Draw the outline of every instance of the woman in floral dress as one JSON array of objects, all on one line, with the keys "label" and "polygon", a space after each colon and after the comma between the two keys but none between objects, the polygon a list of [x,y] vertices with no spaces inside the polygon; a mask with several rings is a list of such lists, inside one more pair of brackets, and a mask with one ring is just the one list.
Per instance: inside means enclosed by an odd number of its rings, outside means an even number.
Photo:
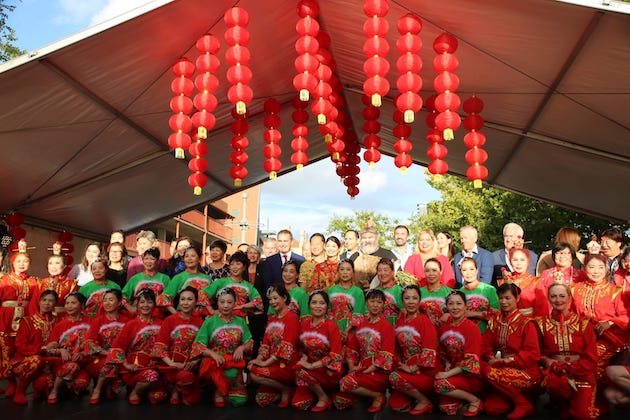
[{"label": "woman in floral dress", "polygon": [[352,260],[347,259],[340,261],[338,269],[338,276],[339,282],[328,289],[327,293],[330,299],[329,317],[335,321],[341,333],[342,340],[345,344],[350,329],[360,323],[364,317],[366,312],[364,293],[359,287],[354,284],[354,264]]},{"label": "woman in floral dress", "polygon": [[200,316],[194,312],[197,302],[198,290],[191,286],[187,286],[179,294],[177,301],[180,310],[163,321],[156,342],[154,350],[154,356],[162,360],[165,366],[164,377],[168,385],[172,388],[170,402],[174,406],[182,401],[186,405],[194,405],[200,401],[200,392],[198,380],[196,373],[198,369],[198,360],[192,360],[191,355],[192,345],[203,322]]},{"label": "woman in floral dress", "polygon": [[250,361],[248,366],[251,373],[251,378],[253,382],[261,385],[256,395],[256,401],[259,406],[264,407],[279,399],[278,407],[287,407],[290,402],[290,394],[294,387],[295,375],[295,364],[297,360],[297,342],[299,322],[297,315],[289,309],[290,295],[282,285],[275,285],[270,288],[268,296],[270,307],[274,309],[275,314],[269,316],[262,344],[256,358]]},{"label": "woman in floral dress", "polygon": [[382,290],[372,289],[366,293],[366,301],[368,309],[368,315],[356,328],[356,332],[349,337],[346,352],[346,358],[348,362],[348,374],[340,380],[340,392],[334,397],[334,404],[339,410],[351,406],[359,395],[373,399],[368,412],[374,413],[381,411],[386,401],[385,392],[389,385],[389,375],[393,368],[395,347],[394,329],[392,325],[383,314],[386,298]]},{"label": "woman in floral dress", "polygon": [[218,305],[218,312],[205,320],[193,344],[191,358],[202,358],[200,370],[200,379],[210,379],[217,388],[214,395],[214,406],[219,407],[225,407],[227,398],[232,406],[243,406],[247,401],[247,394],[243,380],[242,372],[246,365],[244,354],[251,351],[253,343],[251,333],[244,319],[233,314],[233,309],[236,303],[236,293],[230,288],[224,288],[217,293]]},{"label": "woman in floral dress", "polygon": [[426,261],[424,269],[426,277],[427,285],[420,289],[421,295],[420,308],[421,312],[427,315],[435,327],[438,327],[448,320],[449,316],[446,312],[446,296],[453,290],[441,282],[442,267],[439,260],[431,258]]},{"label": "woman in floral dress", "polygon": [[466,257],[461,260],[461,272],[464,285],[459,290],[466,295],[467,307],[466,316],[470,319],[476,322],[482,334],[485,332],[486,327],[488,320],[492,316],[497,313],[499,308],[498,299],[494,286],[481,282],[478,277],[478,271],[477,262],[472,258]]},{"label": "woman in floral dress", "polygon": [[[432,412],[433,405],[428,396],[432,393],[435,374],[438,370],[438,363],[436,351],[437,341],[436,329],[427,316],[420,312],[421,291],[417,285],[409,285],[403,288],[402,297],[405,308],[399,315],[395,328],[395,334],[397,346],[394,371],[390,375],[389,380],[393,390],[389,402],[390,407],[397,411],[404,411],[409,410],[410,414],[418,415]],[[410,399],[415,401],[415,406],[411,406]]]}]

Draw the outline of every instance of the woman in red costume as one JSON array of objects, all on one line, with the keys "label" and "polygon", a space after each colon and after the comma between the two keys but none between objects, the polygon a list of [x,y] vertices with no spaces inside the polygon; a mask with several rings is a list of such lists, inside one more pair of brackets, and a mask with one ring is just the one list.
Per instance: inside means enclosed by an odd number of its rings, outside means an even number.
[{"label": "woman in red costume", "polygon": [[17,404],[27,404],[26,391],[29,385],[33,382],[34,395],[48,392],[48,384],[53,379],[42,375],[45,365],[45,361],[43,357],[44,344],[48,339],[56,320],[52,313],[59,297],[54,290],[46,290],[39,296],[39,310],[21,321],[16,337],[16,353],[11,363],[13,372],[17,380],[16,391],[12,401]]},{"label": "woman in red costume", "polygon": [[66,317],[56,325],[50,334],[46,346],[47,353],[58,358],[53,364],[53,372],[55,376],[54,385],[48,396],[48,404],[54,404],[58,403],[61,387],[65,384],[78,397],[90,385],[90,378],[85,369],[86,359],[84,355],[84,351],[90,326],[89,320],[83,313],[85,302],[85,297],[77,292],[72,292],[66,297],[65,308]]},{"label": "woman in red costume", "polygon": [[573,299],[576,311],[580,315],[594,321],[597,340],[598,364],[598,378],[604,377],[605,370],[613,357],[628,347],[628,326],[629,320],[627,310],[630,306],[621,288],[607,282],[607,258],[602,254],[590,254],[585,257],[584,266],[587,277],[586,281],[575,284],[573,288]]},{"label": "woman in red costume", "polygon": [[385,392],[389,385],[389,375],[393,368],[394,363],[395,341],[393,326],[383,314],[386,299],[383,291],[378,289],[371,289],[366,294],[368,313],[365,318],[356,328],[355,333],[349,335],[346,358],[348,363],[348,374],[340,380],[340,391],[333,400],[337,409],[344,409],[348,407],[355,401],[357,396],[371,397],[372,403],[367,412],[374,413],[381,411],[386,401]]},{"label": "woman in red costume", "polygon": [[482,411],[482,401],[477,395],[482,391],[483,383],[481,376],[480,363],[481,343],[482,339],[480,331],[475,322],[466,317],[466,296],[461,290],[453,290],[446,298],[446,303],[450,318],[446,323],[438,328],[439,354],[445,370],[437,373],[435,377],[434,388],[437,393],[441,395],[439,406],[441,411],[450,415],[456,414],[461,407],[463,401],[468,403],[467,410],[463,412],[464,416],[475,416]]},{"label": "woman in red costume", "polygon": [[339,382],[343,372],[342,355],[342,339],[337,323],[326,315],[330,302],[328,294],[323,291],[317,290],[310,293],[309,300],[310,317],[305,317],[300,323],[299,338],[301,357],[297,364],[296,379],[297,389],[292,401],[292,406],[297,409],[307,410],[310,406],[312,412],[322,412],[332,408],[332,400],[330,395],[338,390]]},{"label": "woman in red costume", "polygon": [[3,276],[0,280],[0,380],[7,379],[9,385],[5,395],[11,398],[15,392],[15,381],[11,372],[10,362],[15,352],[15,338],[21,319],[28,314],[28,308],[30,301],[36,294],[38,287],[37,279],[28,275],[31,260],[28,254],[24,252],[19,252],[10,257],[12,272]]},{"label": "woman in red costume", "polygon": [[[37,291],[34,296],[39,297],[44,290],[54,290],[59,297],[59,299],[53,313],[62,320],[66,295],[70,293],[78,290],[77,280],[68,278],[64,275],[65,265],[65,257],[62,255],[49,255],[47,264],[48,272],[48,277],[41,280]],[[31,299],[29,313],[36,313],[38,310],[38,299]]]},{"label": "woman in red costume", "polygon": [[534,392],[537,388],[541,379],[541,373],[538,364],[540,357],[540,348],[537,328],[534,322],[528,317],[524,315],[519,307],[521,296],[520,288],[515,283],[504,283],[497,288],[501,313],[494,316],[489,320],[488,327],[483,337],[482,346],[483,373],[486,380],[497,392],[491,393],[484,403],[484,409],[487,414],[494,415],[502,415],[513,409],[507,416],[508,419],[516,419],[535,414],[536,410],[529,397],[523,394]]},{"label": "woman in red costume", "polygon": [[[391,408],[397,411],[409,411],[410,414],[417,415],[429,413],[433,410],[433,404],[427,396],[432,393],[435,374],[438,370],[438,362],[436,350],[437,342],[437,331],[427,316],[420,312],[421,291],[417,285],[408,285],[403,288],[402,298],[405,309],[400,313],[395,326],[395,334],[397,346],[397,351],[395,361],[395,369],[390,375],[389,380],[393,391],[390,397],[389,404]],[[416,403],[412,409],[410,398]]]},{"label": "woman in red costume", "polygon": [[573,262],[576,258],[576,252],[572,245],[566,242],[560,242],[555,244],[551,252],[552,258],[555,263],[555,267],[544,270],[540,275],[538,286],[539,287],[538,296],[543,296],[536,301],[537,305],[535,311],[537,316],[546,316],[551,312],[552,308],[547,297],[547,293],[550,286],[555,283],[561,283],[569,286],[586,280],[586,275],[584,271],[573,266]]},{"label": "woman in red costume", "polygon": [[562,416],[569,416],[576,419],[598,419],[599,411],[595,406],[596,389],[597,349],[595,331],[593,323],[585,317],[579,315],[571,310],[572,296],[568,286],[561,283],[551,285],[548,291],[548,297],[553,309],[550,315],[540,318],[536,318],[541,335],[541,356],[540,364],[544,367],[542,385],[553,399],[557,399],[561,404]]},{"label": "woman in red costume", "polygon": [[163,388],[153,354],[153,352],[162,321],[153,316],[156,303],[156,297],[154,292],[149,288],[138,291],[138,313],[137,317],[126,323],[113,344],[107,357],[106,363],[120,366],[120,372],[126,385],[132,388],[128,396],[128,400],[131,405],[139,405],[143,396],[147,393],[149,401],[153,404],[158,403],[166,398],[166,393]]},{"label": "woman in red costume", "polygon": [[86,345],[86,354],[92,357],[92,361],[86,364],[86,369],[90,376],[96,382],[90,398],[90,404],[98,404],[100,401],[101,392],[103,388],[110,379],[115,378],[120,384],[120,379],[113,365],[105,363],[110,350],[115,340],[118,336],[129,319],[126,314],[121,314],[122,304],[122,294],[120,290],[116,289],[108,289],[103,296],[101,309],[98,315],[91,323]]},{"label": "woman in red costume", "polygon": [[197,304],[198,290],[191,286],[187,286],[181,291],[176,299],[176,306],[180,307],[178,312],[169,316],[163,322],[155,345],[154,356],[159,357],[168,368],[164,371],[164,377],[167,383],[172,389],[170,403],[177,406],[182,400],[185,405],[196,405],[200,399],[199,382],[196,373],[198,369],[198,360],[191,360],[190,356],[193,342],[203,322],[200,316],[194,313]]},{"label": "woman in red costume", "polygon": [[508,253],[510,264],[512,268],[511,272],[503,271],[503,279],[499,281],[499,285],[506,283],[511,283],[516,285],[520,290],[518,301],[518,308],[522,315],[533,316],[545,315],[535,313],[535,309],[537,298],[544,302],[546,298],[540,291],[541,290],[538,286],[538,278],[528,273],[527,271],[530,261],[530,252],[526,249],[511,248]]},{"label": "woman in red costume", "polygon": [[269,289],[268,298],[270,307],[274,310],[274,314],[269,315],[263,341],[256,358],[250,361],[248,365],[253,383],[261,385],[256,395],[256,401],[259,406],[264,407],[269,405],[276,400],[279,400],[278,407],[287,407],[290,403],[291,392],[293,388],[295,377],[295,365],[297,358],[297,341],[299,322],[297,315],[288,308],[292,298],[283,285],[276,285]]}]

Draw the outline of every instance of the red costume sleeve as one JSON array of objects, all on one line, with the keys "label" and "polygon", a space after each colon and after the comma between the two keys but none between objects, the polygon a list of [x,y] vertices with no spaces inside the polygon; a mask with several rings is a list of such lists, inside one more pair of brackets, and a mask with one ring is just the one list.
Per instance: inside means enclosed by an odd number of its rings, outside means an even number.
[{"label": "red costume sleeve", "polygon": [[283,318],[285,326],[283,339],[276,350],[276,355],[279,359],[283,359],[290,362],[296,355],[296,347],[298,338],[299,326],[299,321],[297,315],[294,313],[289,311]]},{"label": "red costume sleeve", "polygon": [[132,341],[136,331],[136,323],[133,319],[125,325],[114,342],[106,359],[106,363],[117,364],[122,364],[126,359],[126,353]]},{"label": "red costume sleeve", "polygon": [[381,347],[374,359],[374,365],[384,370],[389,371],[393,370],[394,364],[395,342],[395,333],[392,325],[383,317],[379,323],[378,327],[381,334]]},{"label": "red costume sleeve", "polygon": [[178,319],[177,314],[173,314],[165,319],[161,326],[154,346],[153,353],[154,356],[161,359],[169,356],[170,339],[171,333],[173,329],[178,323],[179,317]]},{"label": "red costume sleeve", "polygon": [[330,319],[326,319],[326,329],[328,338],[330,345],[330,350],[328,355],[321,360],[324,366],[329,369],[334,371],[341,372],[343,368],[342,357],[342,343],[340,331],[336,323]]},{"label": "red costume sleeve", "polygon": [[529,321],[524,324],[522,335],[523,333],[522,348],[514,355],[515,364],[518,368],[525,369],[536,366],[541,357],[540,348],[538,328],[537,328],[535,322]]},{"label": "red costume sleeve", "polygon": [[27,356],[35,355],[40,353],[43,342],[42,332],[34,327],[30,317],[24,319],[20,324],[16,335],[15,344],[17,352],[22,355]]}]

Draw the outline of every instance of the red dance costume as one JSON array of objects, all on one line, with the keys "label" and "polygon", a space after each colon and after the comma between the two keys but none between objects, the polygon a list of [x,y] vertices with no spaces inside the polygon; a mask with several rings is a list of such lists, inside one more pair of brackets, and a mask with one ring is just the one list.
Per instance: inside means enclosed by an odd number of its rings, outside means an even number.
[{"label": "red dance costume", "polygon": [[546,316],[550,314],[552,309],[551,305],[548,299],[548,290],[551,285],[555,283],[561,283],[569,286],[586,280],[586,273],[582,270],[570,266],[563,269],[556,267],[550,268],[542,272],[539,279],[538,284],[539,291],[537,296],[542,296],[536,300],[535,311],[536,316]]},{"label": "red dance costume", "polygon": [[43,374],[46,363],[43,354],[43,346],[47,341],[57,319],[50,314],[42,315],[37,312],[30,316],[23,319],[19,327],[15,340],[16,352],[11,362],[12,370],[18,381],[16,392],[14,398],[14,402],[25,405],[27,401],[25,393],[29,385],[33,382],[34,394],[34,399],[41,396],[46,396],[53,383],[52,375]]},{"label": "red dance costume", "polygon": [[[78,396],[89,387],[90,381],[89,373],[84,369],[88,359],[84,356],[84,352],[90,327],[90,319],[82,315],[78,320],[72,320],[67,318],[57,323],[48,338],[48,346],[52,343],[57,343],[56,348],[48,348],[48,353],[52,356],[58,357],[53,363],[53,372],[55,376],[61,378],[68,383],[71,390]],[[59,357],[61,349],[66,349],[75,360],[64,361]]]},{"label": "red dance costume", "polygon": [[[258,357],[265,361],[274,356],[277,360],[267,367],[251,366],[251,373],[261,376],[270,378],[287,385],[294,385],[295,377],[295,364],[297,361],[297,343],[299,327],[300,322],[297,315],[293,312],[287,309],[281,318],[276,313],[269,316],[262,343],[259,349]],[[264,407],[269,405],[279,397],[277,390],[266,386],[260,386],[256,394],[256,402],[259,406]]]},{"label": "red dance costume", "polygon": [[20,322],[23,318],[29,314],[28,309],[30,300],[33,298],[38,287],[37,279],[29,276],[25,273],[17,274],[11,273],[3,276],[0,280],[0,380],[4,379],[13,380],[10,363],[12,358],[15,353],[15,339]]},{"label": "red dance costume", "polygon": [[[191,361],[191,355],[192,345],[199,330],[203,322],[200,316],[194,314],[189,318],[184,317],[178,312],[167,317],[163,322],[158,335],[153,353],[155,357],[162,359],[168,357],[174,362],[186,364]],[[197,375],[191,370],[182,369],[182,370],[166,368],[164,372],[164,377],[167,383],[174,387],[180,394],[185,405],[193,405],[198,403],[200,399],[199,381]]]},{"label": "red dance costume", "polygon": [[[375,321],[371,321],[367,315],[364,321],[357,326],[354,334],[349,334],[348,343],[346,349],[346,358],[353,362],[357,369],[352,373],[348,374],[340,380],[340,392],[334,397],[334,404],[339,409],[344,409],[353,404],[356,398],[351,392],[359,387],[382,393],[389,387],[389,375],[394,366],[395,340],[393,325],[382,315]],[[375,365],[376,370],[370,373],[363,373],[367,368]]]},{"label": "red dance costume", "polygon": [[[410,397],[402,391],[416,390],[425,395],[432,394],[434,377],[438,369],[437,344],[437,333],[435,327],[427,316],[421,313],[408,317],[406,311],[401,311],[395,326],[396,347],[395,370],[389,375],[389,381],[393,390],[389,402],[390,407],[397,411],[403,411],[412,407]],[[405,365],[411,369],[413,374],[401,369],[401,365]]]},{"label": "red dance costume", "polygon": [[573,312],[566,317],[554,310],[550,316],[536,319],[541,335],[541,354],[557,361],[543,371],[542,385],[551,396],[561,401],[563,414],[577,419],[595,419],[599,416],[599,412],[595,406],[596,388],[597,347],[593,323]]},{"label": "red dance costume", "polygon": [[546,295],[542,294],[542,289],[538,287],[539,278],[526,272],[524,273],[512,273],[504,274],[503,280],[498,281],[499,286],[504,283],[513,283],[521,289],[518,302],[518,308],[523,315],[530,316],[544,316],[544,313],[536,313],[536,303],[539,299],[546,300]]},{"label": "red dance costume", "polygon": [[[483,382],[481,378],[480,359],[482,336],[476,323],[468,319],[464,319],[455,324],[450,320],[438,329],[439,351],[439,357],[447,370],[457,367],[462,368],[462,373],[442,379],[436,379],[433,385],[436,392],[440,394],[459,389],[471,393],[479,393],[483,387]],[[442,395],[439,404],[440,410],[447,414],[452,415],[456,414],[462,404],[461,400]]]},{"label": "red dance costume", "polygon": [[53,290],[58,294],[59,299],[55,308],[54,309],[54,314],[61,319],[63,318],[66,295],[79,290],[76,279],[69,279],[64,275],[56,275],[54,276],[48,277],[41,280],[38,288],[30,302],[29,307],[29,313],[33,314],[39,312],[39,299],[42,293],[47,290]]},{"label": "red dance costume", "polygon": [[[133,387],[138,383],[148,383],[152,385],[148,395],[150,402],[155,404],[165,399],[166,394],[158,372],[156,362],[152,355],[162,321],[154,318],[147,322],[138,317],[126,323],[115,340],[106,359],[106,363],[121,366],[120,371],[123,380],[128,386]],[[138,366],[137,370],[129,371],[122,366],[124,362]]]},{"label": "red dance costume", "polygon": [[518,309],[509,314],[497,314],[490,319],[485,333],[482,340],[482,360],[486,362],[497,356],[497,352],[501,353],[499,358],[491,365],[484,362],[483,373],[486,380],[499,393],[492,393],[486,400],[484,407],[485,412],[492,415],[500,415],[509,411],[512,406],[524,415],[530,415],[535,413],[533,403],[523,394],[534,392],[537,388],[541,379],[541,374],[538,364],[540,357],[540,350],[538,330],[534,322]]},{"label": "red dance costume", "polygon": [[110,318],[106,313],[102,313],[92,320],[85,347],[85,353],[93,358],[85,367],[91,378],[97,380],[100,374],[111,379],[117,376],[117,371],[114,366],[110,364],[106,364],[106,357],[100,353],[105,352],[109,352],[115,340],[118,336],[129,319],[125,314],[120,314],[115,318]]},{"label": "red dance costume", "polygon": [[628,326],[629,320],[627,310],[630,306],[621,288],[605,281],[596,284],[588,280],[574,285],[573,290],[573,301],[577,313],[589,319],[595,323],[602,321],[609,321],[613,324],[597,337],[598,367],[598,378],[603,378],[605,374],[605,369],[614,356],[628,347]]},{"label": "red dance costume", "polygon": [[296,382],[297,388],[292,401],[292,406],[298,409],[305,410],[317,401],[314,394],[310,390],[308,386],[319,385],[327,392],[331,393],[337,391],[343,370],[342,353],[342,343],[340,331],[336,323],[330,319],[326,319],[314,325],[312,317],[306,317],[301,321],[299,333],[299,346],[301,354],[306,356],[308,363],[322,362],[323,366],[315,369],[307,369],[301,366],[296,372]]}]

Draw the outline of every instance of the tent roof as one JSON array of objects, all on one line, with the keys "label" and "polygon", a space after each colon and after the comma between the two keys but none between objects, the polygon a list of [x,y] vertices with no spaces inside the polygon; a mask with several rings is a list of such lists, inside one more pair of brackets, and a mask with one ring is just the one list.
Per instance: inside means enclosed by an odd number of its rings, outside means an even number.
[{"label": "tent roof", "polygon": [[[210,31],[223,41],[225,11],[235,4],[234,0],[164,0],[150,3],[112,20],[0,66],[0,142],[3,146],[0,162],[0,212],[18,210],[30,219],[102,235],[116,228],[129,230],[237,192],[229,176],[230,130],[231,115],[224,81],[218,90],[217,126],[211,131],[208,183],[201,196],[194,196],[186,181],[190,172],[185,161],[175,159],[168,147],[171,65],[180,57],[196,58],[195,40]],[[630,78],[626,77],[630,57],[630,5],[616,2],[597,8],[547,0],[518,1],[488,0],[471,5],[470,1],[390,0],[390,83],[395,90],[396,19],[411,11],[423,19],[423,99],[432,89],[432,40],[444,30],[458,37],[460,95],[464,99],[474,92],[486,103],[482,115],[486,121],[489,184],[620,222],[629,221],[627,194],[617,192],[615,180],[630,179],[630,114],[626,107],[630,100]],[[263,102],[271,96],[282,102],[283,173],[294,169],[289,163],[295,49],[295,0],[240,1],[236,3],[249,11],[254,100],[249,109],[249,174],[242,188],[268,179],[262,167]],[[362,138],[363,30],[362,3],[355,0],[320,0],[320,25],[331,36],[331,50],[355,129]],[[383,152],[394,156],[392,89],[381,112]],[[449,172],[463,176],[467,168],[462,140],[465,130],[459,129],[449,147]],[[413,160],[426,166],[424,110],[412,126]],[[311,161],[326,158],[326,147],[312,122],[309,153]],[[223,58],[226,46],[221,45],[221,80],[227,68]],[[571,2],[595,5],[599,1]]]}]

